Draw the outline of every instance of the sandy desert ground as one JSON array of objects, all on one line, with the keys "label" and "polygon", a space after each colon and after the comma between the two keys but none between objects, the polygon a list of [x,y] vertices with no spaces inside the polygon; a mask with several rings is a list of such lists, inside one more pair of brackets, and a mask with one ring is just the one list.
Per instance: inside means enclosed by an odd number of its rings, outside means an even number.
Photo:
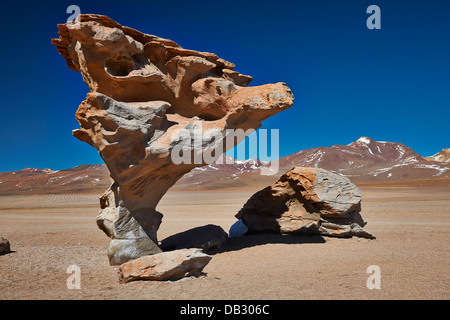
[{"label": "sandy desert ground", "polygon": [[[110,240],[96,226],[94,219],[98,210],[98,194],[4,196],[0,197],[0,236],[8,239],[14,252],[0,257],[0,299],[265,299],[450,299],[450,191],[450,187],[365,187],[363,189],[363,216],[368,222],[366,229],[377,236],[377,240],[325,238],[318,236],[251,235],[240,239],[231,239],[222,248],[212,253],[213,258],[204,270],[206,276],[185,279],[174,282],[134,282],[127,284],[119,284],[116,267],[109,266],[105,250]],[[210,224],[219,225],[227,231],[235,221],[234,215],[256,190],[225,190],[189,192],[170,191],[157,208],[165,215],[159,233],[159,239],[199,226]],[[81,290],[69,290],[66,285],[68,266],[76,264],[81,268]],[[381,289],[369,290],[365,283],[370,275],[365,270],[372,265],[380,266],[381,273]]]}]

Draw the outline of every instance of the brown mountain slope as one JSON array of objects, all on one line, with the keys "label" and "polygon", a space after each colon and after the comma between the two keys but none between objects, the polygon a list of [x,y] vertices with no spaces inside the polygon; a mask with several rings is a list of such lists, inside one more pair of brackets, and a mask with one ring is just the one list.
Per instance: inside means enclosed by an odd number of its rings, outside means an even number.
[{"label": "brown mountain slope", "polygon": [[207,189],[257,187],[263,187],[273,182],[282,174],[296,166],[315,167],[323,168],[343,175],[348,177],[357,183],[403,183],[407,181],[418,183],[425,181],[435,181],[445,183],[450,179],[450,164],[432,162],[425,159],[408,147],[400,143],[379,141],[366,137],[362,137],[348,145],[335,145],[331,147],[322,147],[304,150],[299,152],[279,159],[279,172],[272,176],[264,176],[260,174],[260,168],[267,164],[256,159],[241,161],[236,160],[233,165],[212,165],[195,169],[181,179],[174,188]]},{"label": "brown mountain slope", "polygon": [[83,165],[72,168],[58,171],[48,169],[43,170],[28,168],[18,171],[0,173],[0,195],[10,195],[19,193],[24,194],[49,193],[89,193],[93,192],[97,193],[106,190],[110,184],[109,179],[108,172],[105,165]]},{"label": "brown mountain slope", "polygon": [[391,142],[377,141],[367,137],[362,137],[346,146],[338,145],[327,148],[322,147],[300,151],[300,152],[280,159],[280,163],[282,167],[288,166],[292,164],[304,166],[319,167],[345,175],[356,181],[391,181],[438,178],[446,178],[450,177],[450,165],[432,162],[425,159],[408,147],[400,143]]}]

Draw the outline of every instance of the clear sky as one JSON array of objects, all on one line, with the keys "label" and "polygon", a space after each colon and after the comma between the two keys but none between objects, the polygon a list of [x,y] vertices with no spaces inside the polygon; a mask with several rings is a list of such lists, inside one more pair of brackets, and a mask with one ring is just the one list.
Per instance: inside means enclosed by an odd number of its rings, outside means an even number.
[{"label": "clear sky", "polygon": [[[103,163],[95,149],[73,137],[70,131],[80,127],[74,118],[77,107],[85,98],[88,90],[80,74],[67,68],[65,61],[49,41],[58,36],[56,24],[67,21],[67,6],[77,4],[82,12],[107,15],[121,24],[148,33],[171,39],[185,48],[211,52],[236,64],[235,70],[255,77],[251,85],[279,82],[286,82],[296,96],[293,107],[265,121],[262,127],[280,129],[280,154],[284,156],[303,149],[349,143],[365,135],[376,140],[402,142],[424,156],[431,155],[450,145],[450,1],[343,0],[339,1],[309,0],[246,1],[242,0],[210,1],[87,1],[73,0],[69,1],[3,1],[0,16],[1,31],[0,142],[0,171],[20,170],[26,167],[62,169],[84,164]],[[373,3],[381,8],[381,30],[370,30],[366,27],[367,7]]]}]

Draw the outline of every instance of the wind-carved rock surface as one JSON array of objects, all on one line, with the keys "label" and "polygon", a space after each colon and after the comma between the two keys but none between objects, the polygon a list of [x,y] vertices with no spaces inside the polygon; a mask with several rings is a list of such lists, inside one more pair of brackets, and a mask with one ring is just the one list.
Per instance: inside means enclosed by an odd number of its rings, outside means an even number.
[{"label": "wind-carved rock surface", "polygon": [[362,192],[348,178],[323,169],[302,167],[296,167],[281,176],[279,180],[253,195],[235,217],[239,219],[238,223],[244,223],[248,228],[248,232],[258,233],[271,232],[286,234],[292,234],[305,233],[339,237],[350,237],[355,236],[373,239],[376,237],[363,229],[366,224],[360,213]]},{"label": "wind-carved rock surface", "polygon": [[[80,72],[90,91],[79,107],[76,116],[81,128],[72,132],[74,136],[96,148],[108,167],[113,182],[111,188],[101,197],[101,211],[97,219],[98,226],[112,239],[108,252],[110,263],[116,265],[138,257],[161,252],[157,244],[157,231],[163,215],[156,210],[157,204],[170,187],[185,174],[195,167],[206,165],[204,158],[200,162],[175,164],[170,153],[179,149],[185,152],[192,152],[193,157],[210,152],[211,146],[222,147],[216,157],[236,144],[223,143],[228,129],[257,129],[265,119],[293,105],[293,94],[284,83],[269,84],[255,87],[246,87],[252,79],[233,70],[235,65],[220,58],[216,54],[184,49],[173,41],[142,33],[129,27],[122,26],[104,15],[80,15],[80,22],[58,25],[60,38],[51,40],[71,69]],[[193,150],[193,144],[185,146],[183,136],[187,132],[191,140],[195,140],[199,127],[203,134],[215,129],[216,137],[202,137],[200,150]]]}]

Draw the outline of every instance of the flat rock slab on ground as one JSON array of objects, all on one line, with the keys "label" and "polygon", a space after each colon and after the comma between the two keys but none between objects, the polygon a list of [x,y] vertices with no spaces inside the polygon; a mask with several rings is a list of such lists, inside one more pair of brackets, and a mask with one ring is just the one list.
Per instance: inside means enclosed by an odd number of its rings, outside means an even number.
[{"label": "flat rock slab on ground", "polygon": [[119,267],[119,279],[121,283],[126,283],[138,280],[152,280],[156,281],[177,280],[186,277],[193,276],[197,276],[201,274],[203,269],[210,261],[212,257],[202,252],[201,249],[193,248],[195,249],[184,249],[161,253],[149,256],[146,256],[126,262]]}]

